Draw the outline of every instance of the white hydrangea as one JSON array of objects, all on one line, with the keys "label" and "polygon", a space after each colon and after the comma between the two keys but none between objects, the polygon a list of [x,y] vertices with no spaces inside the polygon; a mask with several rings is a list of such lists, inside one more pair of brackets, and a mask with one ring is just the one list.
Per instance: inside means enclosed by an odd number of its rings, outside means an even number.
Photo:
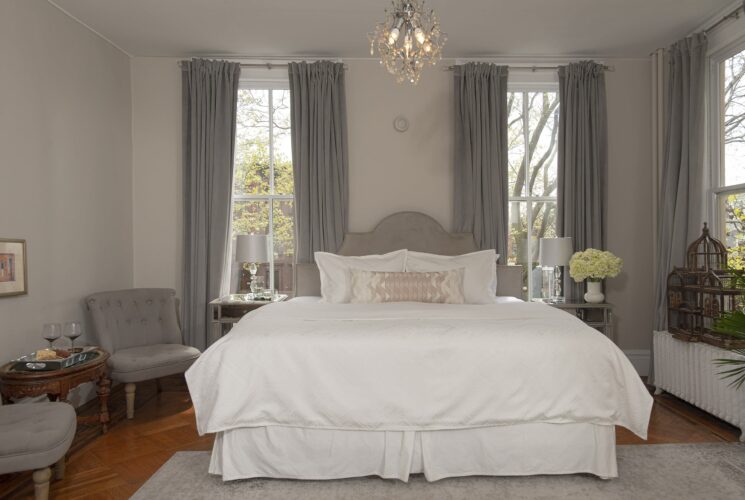
[{"label": "white hydrangea", "polygon": [[591,248],[587,250],[575,253],[570,260],[570,275],[577,283],[585,280],[598,281],[610,277],[614,277],[618,275],[622,269],[623,261],[612,253],[608,251],[603,251]]}]

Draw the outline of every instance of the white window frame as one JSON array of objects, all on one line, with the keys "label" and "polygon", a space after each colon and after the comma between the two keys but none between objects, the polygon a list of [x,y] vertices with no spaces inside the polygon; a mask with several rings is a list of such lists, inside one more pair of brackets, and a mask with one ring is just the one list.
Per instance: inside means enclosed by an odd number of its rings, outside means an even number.
[{"label": "white window frame", "polygon": [[[267,238],[270,246],[269,259],[269,288],[273,291],[275,287],[274,278],[274,262],[273,217],[274,201],[294,201],[294,195],[280,195],[274,194],[274,151],[273,116],[269,117],[269,156],[270,160],[269,171],[270,194],[234,194],[231,182],[231,213],[230,217],[232,234],[233,209],[236,202],[264,201],[268,203],[268,231]],[[289,90],[289,82],[287,78],[253,78],[240,78],[239,85],[239,90],[269,90],[268,105],[270,112],[273,108],[273,90]]]},{"label": "white window frame", "polygon": [[[531,73],[516,76],[528,77],[531,79],[512,81],[512,74],[508,83],[508,93],[514,93],[518,92],[523,93],[524,98],[527,93],[534,92],[552,92],[559,93],[559,85],[557,76],[554,72],[550,72],[546,75],[538,75]],[[552,202],[558,204],[558,188],[557,195],[553,197],[539,196],[534,196],[525,188],[526,195],[514,197],[508,195],[508,207],[510,202],[526,202],[526,209],[528,233],[527,244],[527,252],[528,258],[532,253],[533,248],[532,235],[533,223],[531,215],[532,213],[532,204],[535,202]],[[526,269],[527,277],[527,288],[526,292],[528,301],[532,300],[533,296],[533,281],[531,277],[533,271],[531,262],[527,262],[528,269]],[[524,141],[526,148],[529,143],[529,127],[523,125]],[[523,116],[528,116],[527,112],[529,103],[527,99],[523,98]],[[525,162],[528,158],[526,153]],[[546,81],[536,81],[538,79]],[[528,178],[526,175],[526,183]]]},{"label": "white window frame", "polygon": [[708,122],[706,126],[709,132],[707,144],[711,187],[708,208],[710,225],[713,232],[720,240],[725,241],[725,229],[722,225],[722,214],[720,210],[720,200],[725,196],[733,194],[745,193],[745,184],[740,184],[727,186],[723,185],[725,177],[723,156],[724,144],[723,131],[721,127],[723,110],[723,97],[720,92],[723,76],[723,65],[724,61],[745,50],[745,37],[742,37],[709,55],[708,103]]}]

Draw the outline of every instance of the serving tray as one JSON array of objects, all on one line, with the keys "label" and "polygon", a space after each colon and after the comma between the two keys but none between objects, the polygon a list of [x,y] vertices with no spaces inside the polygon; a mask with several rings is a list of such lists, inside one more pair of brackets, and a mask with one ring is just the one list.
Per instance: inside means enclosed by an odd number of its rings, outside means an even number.
[{"label": "serving tray", "polygon": [[32,353],[21,357],[14,361],[11,370],[14,371],[53,371],[68,368],[97,357],[98,353],[92,348],[87,348],[80,352],[74,353],[65,358],[50,360],[36,360],[36,353]]}]

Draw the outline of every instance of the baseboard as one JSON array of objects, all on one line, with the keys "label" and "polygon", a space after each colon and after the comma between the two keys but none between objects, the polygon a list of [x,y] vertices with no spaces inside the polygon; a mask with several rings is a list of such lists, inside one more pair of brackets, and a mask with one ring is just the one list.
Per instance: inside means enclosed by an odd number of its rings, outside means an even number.
[{"label": "baseboard", "polygon": [[650,371],[651,354],[651,350],[624,350],[624,353],[628,358],[640,376],[648,376]]}]

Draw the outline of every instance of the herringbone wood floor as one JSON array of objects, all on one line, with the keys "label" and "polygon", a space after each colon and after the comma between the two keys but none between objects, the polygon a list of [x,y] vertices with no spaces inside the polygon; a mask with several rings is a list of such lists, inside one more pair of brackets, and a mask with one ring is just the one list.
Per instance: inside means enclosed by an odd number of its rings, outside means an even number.
[{"label": "herringbone wood floor", "polygon": [[[113,423],[108,434],[100,436],[96,427],[80,427],[69,457],[65,479],[52,483],[51,497],[62,499],[109,499],[128,498],[163,464],[178,450],[210,450],[212,443],[211,436],[199,437],[196,431],[193,410],[185,384],[181,378],[170,378],[163,381],[164,392],[157,394],[154,383],[138,384],[137,410],[134,420],[129,421],[124,418],[124,396],[121,390],[114,391],[111,404]],[[739,434],[737,429],[667,394],[656,396],[649,432],[648,444],[737,441]],[[27,473],[0,476],[0,498],[32,498],[31,474]],[[625,429],[617,428],[617,440],[619,444],[641,444],[646,443]],[[92,408],[85,408],[83,412],[93,412]]]}]

